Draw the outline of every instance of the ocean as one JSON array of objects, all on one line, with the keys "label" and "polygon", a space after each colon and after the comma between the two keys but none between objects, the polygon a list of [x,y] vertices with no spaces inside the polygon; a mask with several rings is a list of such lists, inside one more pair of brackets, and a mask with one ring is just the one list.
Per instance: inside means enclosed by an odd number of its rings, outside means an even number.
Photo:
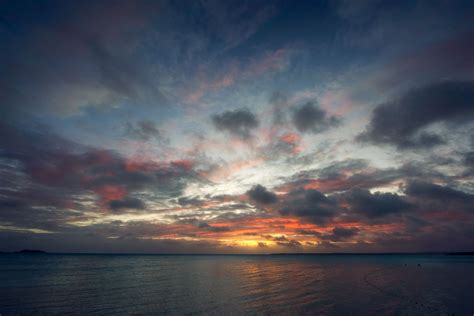
[{"label": "ocean", "polygon": [[89,315],[120,314],[251,314],[368,315],[474,315],[474,256],[420,255],[100,255],[68,254],[2,254],[0,258],[0,312],[1,316],[21,314],[85,314]]}]

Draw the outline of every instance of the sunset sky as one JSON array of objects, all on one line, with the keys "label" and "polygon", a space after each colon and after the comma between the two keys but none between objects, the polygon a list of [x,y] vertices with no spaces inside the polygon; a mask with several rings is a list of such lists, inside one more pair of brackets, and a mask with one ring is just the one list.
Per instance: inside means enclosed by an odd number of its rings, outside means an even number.
[{"label": "sunset sky", "polygon": [[0,250],[39,249],[54,252],[187,253],[356,252],[474,251],[474,1],[27,1],[0,1]]}]

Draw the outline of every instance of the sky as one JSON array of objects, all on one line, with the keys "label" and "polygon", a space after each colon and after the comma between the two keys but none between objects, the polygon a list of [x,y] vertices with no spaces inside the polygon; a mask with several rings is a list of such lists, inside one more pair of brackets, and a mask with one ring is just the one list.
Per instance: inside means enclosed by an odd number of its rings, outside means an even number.
[{"label": "sky", "polygon": [[0,250],[40,249],[53,252],[157,253],[396,252],[443,251],[474,251],[474,2],[470,1],[135,1],[0,1]]}]

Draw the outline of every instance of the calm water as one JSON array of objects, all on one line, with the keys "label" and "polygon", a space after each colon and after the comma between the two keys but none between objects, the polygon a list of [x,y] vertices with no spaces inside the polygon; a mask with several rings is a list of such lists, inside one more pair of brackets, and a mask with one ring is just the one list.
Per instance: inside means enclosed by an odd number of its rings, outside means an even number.
[{"label": "calm water", "polygon": [[474,257],[462,256],[235,256],[73,255],[16,255],[0,255],[0,312],[2,316],[12,314],[153,314],[161,313],[178,314],[239,314],[244,313],[263,314],[419,315],[474,315]]}]

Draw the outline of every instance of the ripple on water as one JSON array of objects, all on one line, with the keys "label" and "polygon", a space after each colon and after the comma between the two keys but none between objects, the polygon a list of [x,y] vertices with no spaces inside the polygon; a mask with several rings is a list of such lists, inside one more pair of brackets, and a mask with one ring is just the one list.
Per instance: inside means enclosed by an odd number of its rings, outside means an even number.
[{"label": "ripple on water", "polygon": [[[188,313],[219,314],[252,312],[274,314],[381,314],[442,314],[451,313],[471,315],[474,310],[471,287],[474,282],[474,258],[455,259],[433,256],[419,258],[395,257],[389,259],[377,256],[362,258],[355,256],[334,257],[250,256],[106,256],[65,255],[22,256],[0,256],[0,313],[54,313],[107,314],[126,313],[145,314],[155,312],[178,314]],[[416,260],[424,263],[418,267]]]}]

